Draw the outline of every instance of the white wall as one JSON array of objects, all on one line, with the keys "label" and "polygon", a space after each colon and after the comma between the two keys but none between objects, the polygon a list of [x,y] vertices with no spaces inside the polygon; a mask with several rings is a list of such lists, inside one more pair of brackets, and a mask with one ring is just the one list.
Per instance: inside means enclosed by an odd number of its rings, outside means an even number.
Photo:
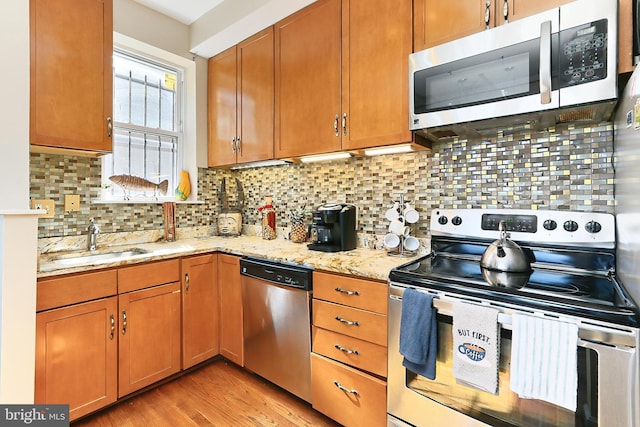
[{"label": "white wall", "polygon": [[0,165],[0,403],[32,403],[34,387],[35,335],[35,305],[37,258],[37,217],[28,211],[29,195],[29,2],[25,0],[4,0],[0,20],[0,55],[3,59],[3,65],[0,69],[0,79],[3,83],[3,95],[0,99]]},{"label": "white wall", "polygon": [[0,78],[3,94],[0,98],[0,147],[2,154],[0,161],[0,209],[27,209],[29,193],[29,148],[28,144],[29,96],[29,29],[28,20],[29,2],[24,0],[9,0],[4,2],[0,19],[0,58],[3,58],[3,64],[0,68]]}]

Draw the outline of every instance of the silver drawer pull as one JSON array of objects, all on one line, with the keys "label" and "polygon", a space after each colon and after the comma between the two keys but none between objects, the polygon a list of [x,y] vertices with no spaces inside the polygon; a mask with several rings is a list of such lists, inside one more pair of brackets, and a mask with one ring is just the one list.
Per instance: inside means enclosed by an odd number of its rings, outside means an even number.
[{"label": "silver drawer pull", "polygon": [[346,348],[343,347],[338,344],[335,344],[334,347],[339,350],[347,354],[352,354],[359,355],[359,352],[356,350],[354,350]]},{"label": "silver drawer pull", "polygon": [[358,291],[354,291],[346,290],[338,287],[334,289],[336,290],[334,291],[348,295],[353,295],[358,296],[360,295]]},{"label": "silver drawer pull", "polygon": [[334,381],[334,385],[344,392],[347,393],[354,394],[355,396],[359,396],[359,392],[357,390],[353,389],[349,389],[341,385],[338,381]]},{"label": "silver drawer pull", "polygon": [[335,319],[340,322],[345,324],[350,325],[359,326],[359,322],[355,321],[352,321],[336,316]]}]

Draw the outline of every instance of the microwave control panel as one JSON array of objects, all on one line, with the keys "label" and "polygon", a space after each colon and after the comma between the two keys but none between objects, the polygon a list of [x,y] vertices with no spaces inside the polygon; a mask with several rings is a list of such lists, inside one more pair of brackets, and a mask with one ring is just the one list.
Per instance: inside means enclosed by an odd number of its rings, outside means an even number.
[{"label": "microwave control panel", "polygon": [[597,21],[560,31],[560,50],[559,54],[560,82],[560,87],[568,87],[603,79],[607,77],[607,19],[602,19]]}]

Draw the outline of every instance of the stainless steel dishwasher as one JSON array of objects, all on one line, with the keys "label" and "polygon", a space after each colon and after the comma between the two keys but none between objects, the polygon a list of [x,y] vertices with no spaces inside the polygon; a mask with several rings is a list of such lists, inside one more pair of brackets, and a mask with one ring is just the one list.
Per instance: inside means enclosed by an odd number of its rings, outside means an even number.
[{"label": "stainless steel dishwasher", "polygon": [[310,312],[312,281],[312,269],[300,266],[247,257],[240,260],[242,280],[245,366],[248,369],[306,401],[311,403],[311,376],[310,357],[311,345],[310,322]]}]

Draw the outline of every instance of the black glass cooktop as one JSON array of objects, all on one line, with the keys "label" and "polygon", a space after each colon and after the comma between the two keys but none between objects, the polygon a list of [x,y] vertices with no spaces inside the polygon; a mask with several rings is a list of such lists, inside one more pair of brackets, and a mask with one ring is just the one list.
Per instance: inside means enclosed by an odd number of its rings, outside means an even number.
[{"label": "black glass cooktop", "polygon": [[458,244],[436,242],[433,246],[438,249],[445,249],[449,251],[436,252],[392,270],[389,280],[413,286],[453,292],[474,297],[533,307],[632,326],[640,325],[637,309],[615,277],[612,254],[586,251],[553,251],[546,248],[527,248],[532,264],[532,272],[507,283],[491,284],[480,264],[480,257],[487,245],[465,243],[463,249]]}]

